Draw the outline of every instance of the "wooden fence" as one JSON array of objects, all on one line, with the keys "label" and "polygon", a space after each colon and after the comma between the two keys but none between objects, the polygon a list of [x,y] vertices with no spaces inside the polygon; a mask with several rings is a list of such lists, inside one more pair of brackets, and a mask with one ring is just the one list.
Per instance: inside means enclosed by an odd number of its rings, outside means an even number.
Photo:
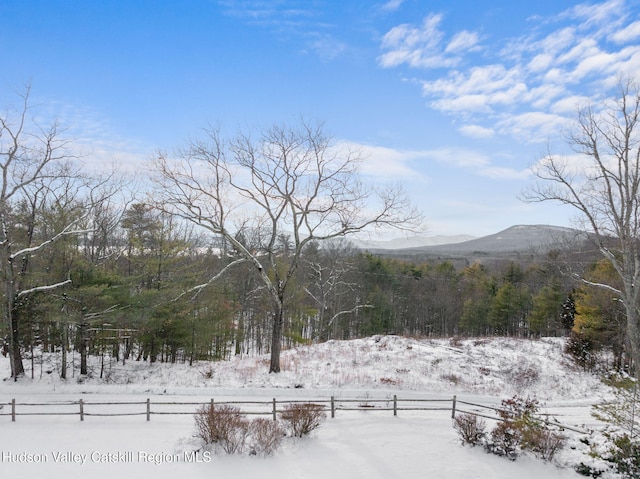
[{"label": "wooden fence", "polygon": [[[290,404],[314,404],[328,412],[331,418],[335,418],[337,411],[391,411],[395,417],[402,411],[450,411],[452,420],[459,414],[469,414],[497,421],[502,420],[498,413],[502,410],[496,407],[462,401],[455,396],[450,399],[431,399],[399,398],[395,395],[388,399],[343,399],[332,396],[328,399],[280,400],[274,398],[269,401],[216,401],[212,399],[206,402],[182,401],[153,401],[149,398],[143,401],[94,401],[81,399],[77,401],[37,402],[18,402],[14,399],[5,403],[0,403],[0,416],[10,416],[13,423],[18,416],[54,416],[77,415],[82,422],[88,417],[143,416],[150,422],[152,415],[194,415],[202,406],[217,405],[231,405],[240,408],[243,414],[252,415],[267,415],[276,420]],[[589,432],[551,420],[548,416],[540,416],[540,420],[548,425],[585,434]]]}]

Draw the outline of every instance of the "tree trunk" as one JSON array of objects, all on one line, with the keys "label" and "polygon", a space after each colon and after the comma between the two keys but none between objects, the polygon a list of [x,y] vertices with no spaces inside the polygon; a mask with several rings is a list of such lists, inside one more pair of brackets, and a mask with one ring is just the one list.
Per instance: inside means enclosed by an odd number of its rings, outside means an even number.
[{"label": "tree trunk", "polygon": [[7,321],[9,325],[10,332],[9,337],[9,351],[11,371],[11,376],[15,381],[19,377],[24,375],[24,368],[22,356],[20,348],[19,331],[19,321],[15,310],[12,303],[8,310],[7,314],[8,316]]},{"label": "tree trunk", "polygon": [[269,373],[278,373],[281,371],[280,366],[280,355],[282,347],[283,330],[284,320],[284,311],[283,302],[281,298],[277,307],[273,320],[271,348],[271,356]]},{"label": "tree trunk", "polygon": [[80,355],[80,374],[83,375],[87,375],[88,373],[87,362],[87,350],[85,340],[83,339],[81,344]]},{"label": "tree trunk", "polygon": [[629,345],[630,353],[628,356],[630,357],[629,371],[630,373],[635,371],[635,377],[640,379],[640,332],[638,323],[639,319],[638,310],[635,304],[627,306],[625,302],[626,310],[626,320],[627,340]]},{"label": "tree trunk", "polygon": [[244,341],[244,326],[243,313],[239,314],[238,324],[236,329],[235,344],[235,348],[234,352],[235,356],[240,356],[242,353]]},{"label": "tree trunk", "polygon": [[61,378],[66,380],[67,376],[67,345],[68,335],[67,324],[63,324],[62,329],[63,327],[62,338],[62,347],[61,351],[62,355],[61,366]]},{"label": "tree trunk", "polygon": [[191,348],[189,362],[189,366],[192,366],[194,361],[195,353],[195,323],[192,322],[192,331],[191,344]]},{"label": "tree trunk", "polygon": [[157,360],[157,353],[155,336],[151,336],[150,347],[150,363],[155,363]]},{"label": "tree trunk", "polygon": [[[640,378],[640,326],[639,324],[640,316],[638,308],[638,290],[636,284],[638,280],[638,257],[635,250],[630,247],[628,251],[623,251],[622,256],[622,274],[619,273],[622,278],[623,285],[621,297],[623,302],[626,315],[626,337],[630,352],[630,364],[628,366],[628,372],[635,375],[636,378]],[[633,241],[628,241],[626,244],[633,245]],[[628,237],[632,237],[629,233]]]},{"label": "tree trunk", "polygon": [[87,323],[83,321],[80,325],[80,336],[79,340],[80,352],[80,375],[88,375],[87,360],[87,356],[88,352],[87,349],[88,345],[87,330]]}]

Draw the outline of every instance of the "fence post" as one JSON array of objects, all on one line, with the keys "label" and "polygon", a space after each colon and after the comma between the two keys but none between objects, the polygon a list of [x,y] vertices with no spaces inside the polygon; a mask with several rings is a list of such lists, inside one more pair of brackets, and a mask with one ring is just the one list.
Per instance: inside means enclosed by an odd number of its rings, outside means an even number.
[{"label": "fence post", "polygon": [[455,419],[456,411],[456,405],[457,399],[456,395],[453,396],[452,405],[452,419]]},{"label": "fence post", "polygon": [[335,401],[334,396],[331,396],[331,400],[330,404],[331,408],[331,418],[335,418]]},{"label": "fence post", "polygon": [[393,415],[396,416],[397,416],[397,395],[394,395],[393,400]]},{"label": "fence post", "polygon": [[273,420],[276,421],[277,419],[277,405],[276,398],[273,398]]},{"label": "fence post", "polygon": [[80,420],[83,421],[84,421],[84,403],[82,397],[79,401],[80,415]]},{"label": "fence post", "polygon": [[151,410],[150,405],[150,398],[147,398],[146,405],[146,420],[149,421],[150,421]]},{"label": "fence post", "polygon": [[210,411],[213,412],[214,410],[214,400],[215,399],[211,398],[210,403]]},{"label": "fence post", "polygon": [[12,422],[15,422],[16,418],[16,414],[15,410],[16,402],[14,397],[11,402],[12,410],[11,414],[12,418]]}]

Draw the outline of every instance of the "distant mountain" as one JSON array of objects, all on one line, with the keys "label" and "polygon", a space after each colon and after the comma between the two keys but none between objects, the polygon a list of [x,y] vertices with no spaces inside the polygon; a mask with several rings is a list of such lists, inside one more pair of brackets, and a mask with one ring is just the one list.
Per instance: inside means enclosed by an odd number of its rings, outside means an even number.
[{"label": "distant mountain", "polygon": [[515,225],[498,233],[465,241],[440,244],[414,246],[403,248],[367,248],[373,253],[392,256],[413,257],[426,257],[480,259],[484,257],[506,257],[517,256],[525,253],[538,254],[544,254],[554,249],[561,249],[568,248],[578,242],[584,242],[587,238],[586,234],[574,229],[563,227],[547,225]]},{"label": "distant mountain", "polygon": [[415,236],[403,238],[398,238],[390,240],[349,240],[353,245],[359,249],[376,250],[394,250],[412,248],[419,248],[431,246],[436,246],[440,245],[461,243],[475,239],[476,237],[468,235],[453,235],[449,236],[441,235],[424,237],[422,236]]}]

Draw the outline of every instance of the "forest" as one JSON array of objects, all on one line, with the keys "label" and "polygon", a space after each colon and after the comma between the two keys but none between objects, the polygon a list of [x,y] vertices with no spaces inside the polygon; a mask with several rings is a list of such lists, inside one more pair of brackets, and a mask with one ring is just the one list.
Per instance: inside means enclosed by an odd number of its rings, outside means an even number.
[{"label": "forest", "polygon": [[[96,232],[66,236],[47,246],[46,255],[32,254],[22,259],[19,276],[23,291],[69,276],[70,283],[20,297],[12,314],[19,322],[17,332],[24,360],[37,361],[42,352],[77,353],[86,369],[86,355],[107,355],[116,360],[187,362],[228,359],[232,356],[269,353],[272,312],[262,284],[247,264],[231,268],[204,289],[192,289],[236,260],[237,252],[223,241],[203,235],[143,203],[133,203],[123,212],[105,209],[93,221],[102,227]],[[421,337],[502,335],[528,337],[567,335],[571,332],[589,344],[589,350],[611,345],[623,351],[620,337],[621,306],[595,287],[578,287],[565,270],[569,252],[554,251],[535,260],[504,260],[490,264],[472,263],[460,268],[447,261],[410,262],[371,254],[354,248],[346,239],[310,244],[305,248],[287,296],[283,348],[335,339],[349,339],[378,334],[394,334]],[[28,244],[41,244],[70,211],[43,204],[34,209],[23,203],[12,213],[13,235]],[[591,263],[580,260],[593,280],[615,280],[612,271],[594,254]],[[276,246],[283,256],[287,254],[289,238],[282,236]],[[247,245],[254,240],[247,231],[239,239]]]},{"label": "forest", "polygon": [[0,118],[0,264],[3,354],[9,357],[14,379],[26,373],[25,361],[31,362],[30,371],[45,352],[61,355],[60,375],[65,378],[70,354],[80,358],[80,373],[86,374],[89,354],[122,361],[184,362],[224,360],[234,355],[271,354],[270,372],[280,372],[279,350],[302,344],[383,334],[423,337],[504,335],[524,337],[571,335],[570,350],[584,367],[593,367],[602,348],[612,352],[617,367],[629,366],[628,334],[621,295],[623,278],[613,255],[602,257],[608,236],[596,234],[594,246],[566,245],[530,257],[490,262],[410,261],[370,254],[351,245],[349,237],[382,227],[414,232],[424,219],[398,185],[367,185],[358,173],[359,152],[338,150],[319,124],[277,125],[255,133],[226,138],[214,129],[171,154],[159,152],[146,178],[130,178],[118,171],[87,171],[56,122],[47,129],[31,120],[27,89],[22,107]]}]

